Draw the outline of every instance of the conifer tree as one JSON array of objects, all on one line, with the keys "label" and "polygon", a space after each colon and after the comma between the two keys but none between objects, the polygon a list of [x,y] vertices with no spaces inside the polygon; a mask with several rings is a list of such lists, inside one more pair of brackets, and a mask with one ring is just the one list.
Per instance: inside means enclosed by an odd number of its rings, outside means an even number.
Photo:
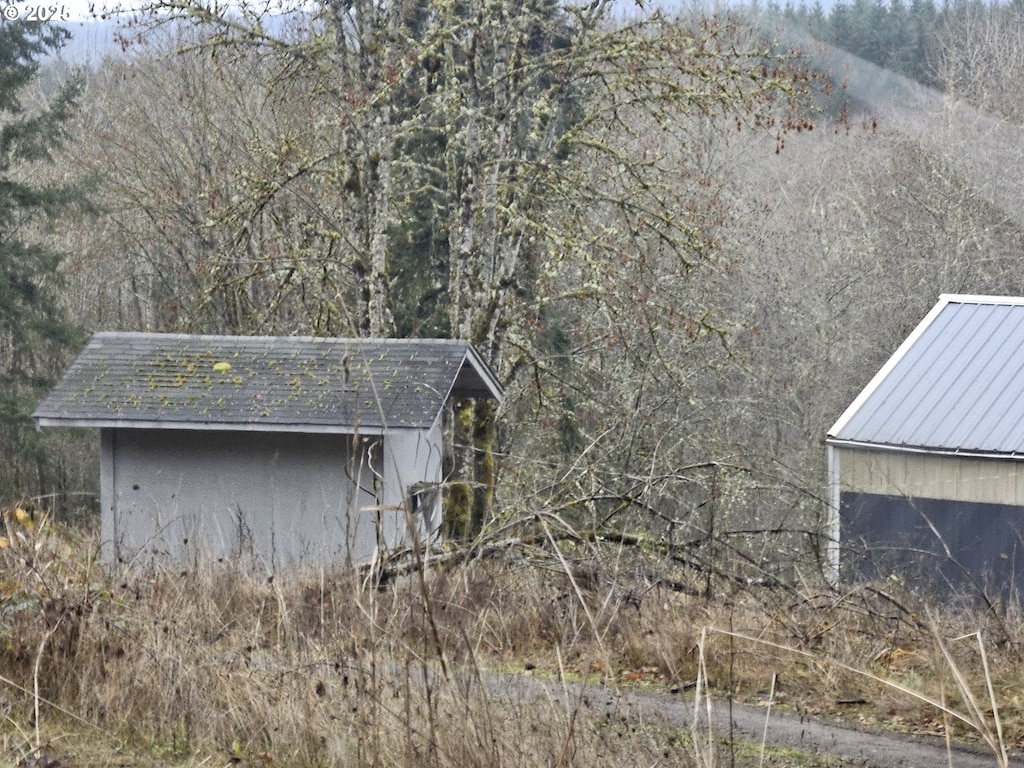
[{"label": "conifer tree", "polygon": [[36,493],[48,484],[45,449],[33,430],[30,417],[33,407],[64,361],[64,355],[78,337],[75,328],[61,316],[54,292],[59,256],[46,247],[40,236],[48,223],[78,197],[73,189],[35,182],[32,169],[51,160],[51,154],[64,138],[64,127],[71,113],[79,89],[72,81],[47,98],[37,83],[42,59],[60,49],[70,34],[56,24],[17,21],[0,23],[0,442],[4,459],[0,468],[0,499]]}]

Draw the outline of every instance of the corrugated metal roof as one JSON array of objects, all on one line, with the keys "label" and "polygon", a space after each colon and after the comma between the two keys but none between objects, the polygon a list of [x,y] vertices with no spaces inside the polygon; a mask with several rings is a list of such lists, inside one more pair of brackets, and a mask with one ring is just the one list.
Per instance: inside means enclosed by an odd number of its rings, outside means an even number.
[{"label": "corrugated metal roof", "polygon": [[105,332],[96,334],[33,415],[40,426],[107,426],[216,429],[257,429],[300,431],[348,431],[356,427],[372,430],[424,427],[433,423],[449,396],[501,398],[501,387],[470,344],[458,340],[328,339],[305,337],[257,337]]},{"label": "corrugated metal roof", "polygon": [[829,442],[874,445],[935,452],[1004,455],[1024,454],[1024,298],[943,295],[940,300],[829,431]]}]

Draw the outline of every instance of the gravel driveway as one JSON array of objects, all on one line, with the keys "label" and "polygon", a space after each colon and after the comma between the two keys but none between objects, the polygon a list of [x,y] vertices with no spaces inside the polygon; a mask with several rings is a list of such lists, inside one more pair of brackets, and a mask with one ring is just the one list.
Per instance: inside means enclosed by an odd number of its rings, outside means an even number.
[{"label": "gravel driveway", "polygon": [[[994,768],[998,765],[994,756],[976,747],[955,746],[950,755],[942,738],[863,730],[827,722],[772,711],[768,720],[767,739],[768,746],[793,748],[805,753],[835,757],[850,765],[880,768]],[[690,728],[694,722],[694,704],[692,696],[617,690],[609,687],[589,685],[581,693],[579,684],[561,685],[522,675],[493,681],[494,693],[502,697],[524,703],[539,696],[576,700],[593,713],[676,728]],[[766,709],[735,704],[731,708],[732,725],[731,734],[737,740],[759,744],[765,732]],[[714,702],[712,710],[712,733],[718,737],[729,736],[730,707],[724,702]],[[1024,761],[1017,757],[1009,764],[1015,768],[1024,768]],[[706,708],[702,708],[702,720],[706,723]]]}]

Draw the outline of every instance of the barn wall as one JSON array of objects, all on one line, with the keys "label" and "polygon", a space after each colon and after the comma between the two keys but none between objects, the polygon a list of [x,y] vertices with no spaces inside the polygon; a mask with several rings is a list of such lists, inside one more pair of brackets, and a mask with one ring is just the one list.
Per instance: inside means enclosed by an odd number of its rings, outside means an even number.
[{"label": "barn wall", "polygon": [[1021,594],[1024,583],[1024,462],[848,448],[829,445],[829,459],[833,520],[836,524],[841,554],[834,576],[880,578],[898,577],[925,591],[975,593],[982,587],[991,595]]},{"label": "barn wall", "polygon": [[192,564],[204,557],[240,557],[268,570],[304,564],[346,564],[368,561],[377,550],[379,506],[375,490],[382,472],[382,453],[377,444],[343,435],[153,430],[104,430],[104,466],[110,468],[110,478],[104,480],[103,514],[105,550],[124,563],[138,556],[164,558],[177,564]]},{"label": "barn wall", "polygon": [[836,447],[840,468],[839,479],[842,490],[885,495],[940,499],[993,504],[1024,505],[1024,462],[1009,460],[970,458],[899,452],[845,449]]},{"label": "barn wall", "polygon": [[841,499],[842,576],[885,580],[895,578],[924,593],[939,596],[957,594],[967,597],[980,597],[982,589],[988,597],[1019,598],[1024,592],[1024,506],[843,492]]}]

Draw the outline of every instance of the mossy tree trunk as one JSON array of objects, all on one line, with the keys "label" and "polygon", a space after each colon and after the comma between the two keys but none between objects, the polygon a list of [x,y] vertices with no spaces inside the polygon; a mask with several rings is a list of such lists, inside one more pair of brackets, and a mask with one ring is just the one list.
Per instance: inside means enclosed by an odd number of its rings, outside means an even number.
[{"label": "mossy tree trunk", "polygon": [[456,404],[453,428],[450,477],[444,501],[444,521],[443,528],[445,536],[454,539],[469,539],[480,533],[491,517],[496,479],[494,452],[494,445],[496,437],[495,404],[487,400],[464,400]]},{"label": "mossy tree trunk", "polygon": [[472,432],[474,488],[471,522],[471,533],[476,535],[491,517],[495,486],[494,444],[496,435],[495,414],[494,402],[487,400],[478,400],[474,402]]}]

